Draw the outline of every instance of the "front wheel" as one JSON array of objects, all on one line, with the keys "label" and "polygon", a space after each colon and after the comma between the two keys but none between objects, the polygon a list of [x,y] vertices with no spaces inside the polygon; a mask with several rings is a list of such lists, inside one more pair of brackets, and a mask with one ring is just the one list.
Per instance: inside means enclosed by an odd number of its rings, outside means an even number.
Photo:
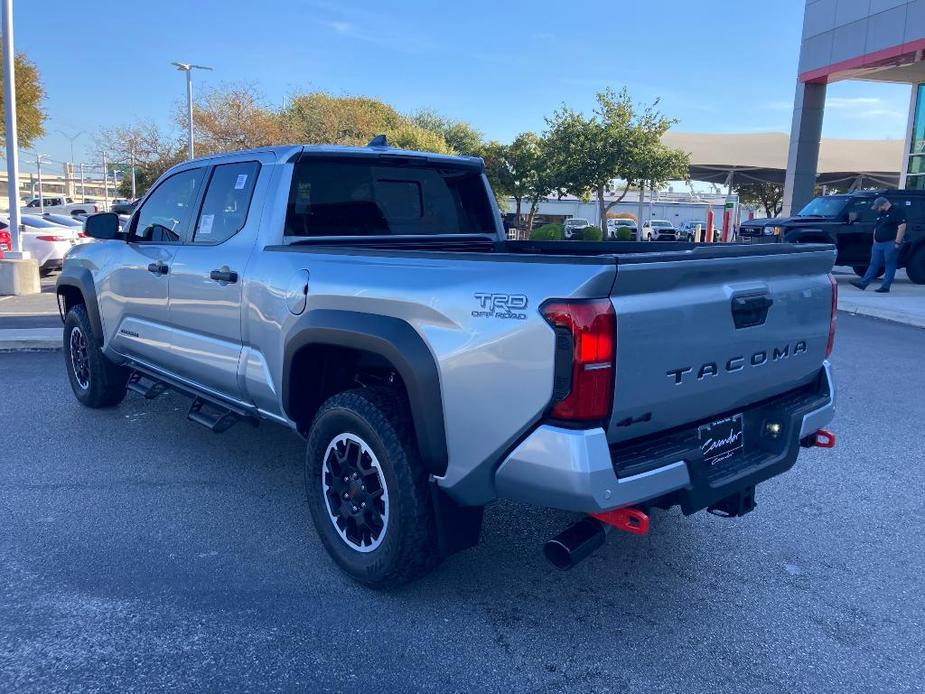
[{"label": "front wheel", "polygon": [[357,581],[375,587],[391,587],[412,581],[431,571],[440,562],[435,515],[428,482],[429,476],[419,456],[408,409],[401,394],[385,388],[361,388],[334,395],[321,406],[311,426],[308,437],[305,476],[308,501],[314,524],[327,552],[342,570]]},{"label": "front wheel", "polygon": [[909,278],[914,284],[925,284],[925,246],[922,246],[913,253],[906,265],[906,271]]},{"label": "front wheel", "polygon": [[73,392],[80,403],[91,408],[100,408],[111,407],[120,403],[125,397],[129,370],[112,362],[103,353],[99,344],[100,337],[95,335],[86,308],[82,303],[70,308],[65,318],[63,338],[63,347],[66,369]]}]

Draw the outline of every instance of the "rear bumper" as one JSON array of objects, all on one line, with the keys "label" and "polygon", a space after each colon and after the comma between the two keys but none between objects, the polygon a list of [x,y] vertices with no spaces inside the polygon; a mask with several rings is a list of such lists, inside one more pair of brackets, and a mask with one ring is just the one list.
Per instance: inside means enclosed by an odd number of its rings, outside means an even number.
[{"label": "rear bumper", "polygon": [[[829,362],[825,362],[819,378],[811,385],[755,405],[743,411],[746,430],[746,449],[723,469],[711,469],[703,461],[697,436],[697,424],[625,446],[609,446],[603,429],[575,430],[549,425],[541,425],[503,461],[496,473],[495,484],[498,497],[564,510],[591,513],[648,502],[664,505],[680,505],[684,513],[692,513],[789,469],[795,462],[800,449],[800,441],[829,423],[834,415],[834,386]],[[768,421],[780,422],[783,428],[776,439],[761,435]]]}]

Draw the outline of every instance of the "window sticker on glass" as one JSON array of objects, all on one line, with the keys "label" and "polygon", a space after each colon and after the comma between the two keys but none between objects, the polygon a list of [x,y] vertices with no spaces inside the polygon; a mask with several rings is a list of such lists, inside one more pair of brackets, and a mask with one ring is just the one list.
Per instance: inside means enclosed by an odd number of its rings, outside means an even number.
[{"label": "window sticker on glass", "polygon": [[236,179],[234,187],[236,190],[240,190],[244,188],[246,184],[248,176],[247,174],[239,174]]},{"label": "window sticker on glass", "polygon": [[213,225],[214,218],[214,214],[205,214],[201,216],[200,221],[198,232],[199,234],[206,235],[211,234]]}]

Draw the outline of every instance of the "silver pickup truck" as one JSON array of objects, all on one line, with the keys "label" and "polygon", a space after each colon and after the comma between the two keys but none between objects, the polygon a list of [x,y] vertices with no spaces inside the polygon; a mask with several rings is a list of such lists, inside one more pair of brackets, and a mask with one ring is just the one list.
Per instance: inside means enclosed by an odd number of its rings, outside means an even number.
[{"label": "silver pickup truck", "polygon": [[755,485],[792,467],[801,446],[828,445],[834,395],[829,364],[835,321],[834,249],[821,245],[701,245],[678,243],[508,241],[480,160],[373,147],[285,146],[192,160],[166,171],[141,201],[123,230],[111,212],[88,217],[85,231],[100,241],[71,250],[57,284],[67,373],[76,398],[87,407],[115,407],[129,390],[150,398],[170,389],[192,397],[188,418],[219,433],[237,422],[276,422],[307,438],[305,475],[310,511],[324,546],[341,569],[367,585],[392,585],[420,577],[448,555],[477,543],[485,504],[498,497],[581,513],[583,518],[545,546],[555,565],[568,568],[599,545],[610,527],[644,533],[651,510],[678,506],[687,514],[704,509],[735,517],[753,509]]}]

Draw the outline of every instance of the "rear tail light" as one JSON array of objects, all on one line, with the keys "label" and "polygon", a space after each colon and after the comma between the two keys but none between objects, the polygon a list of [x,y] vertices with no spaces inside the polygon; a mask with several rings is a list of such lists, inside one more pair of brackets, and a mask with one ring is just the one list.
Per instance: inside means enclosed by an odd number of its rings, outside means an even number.
[{"label": "rear tail light", "polygon": [[827,359],[833,351],[836,331],[838,292],[838,286],[834,275],[830,273],[828,276],[831,286],[831,309],[829,331],[825,355]]},{"label": "rear tail light", "polygon": [[38,240],[50,242],[69,242],[73,239],[65,236],[51,235],[40,235],[36,237]]},{"label": "rear tail light", "polygon": [[98,213],[99,211],[98,206],[94,205],[93,207],[93,211],[94,213]]},{"label": "rear tail light", "polygon": [[586,421],[603,420],[608,416],[612,403],[614,384],[616,335],[615,313],[609,299],[563,301],[553,300],[541,306],[542,315],[556,332],[555,378],[551,416],[557,419],[572,421]]},{"label": "rear tail light", "polygon": [[10,232],[5,230],[0,230],[0,249],[7,251],[12,251],[12,238]]}]

